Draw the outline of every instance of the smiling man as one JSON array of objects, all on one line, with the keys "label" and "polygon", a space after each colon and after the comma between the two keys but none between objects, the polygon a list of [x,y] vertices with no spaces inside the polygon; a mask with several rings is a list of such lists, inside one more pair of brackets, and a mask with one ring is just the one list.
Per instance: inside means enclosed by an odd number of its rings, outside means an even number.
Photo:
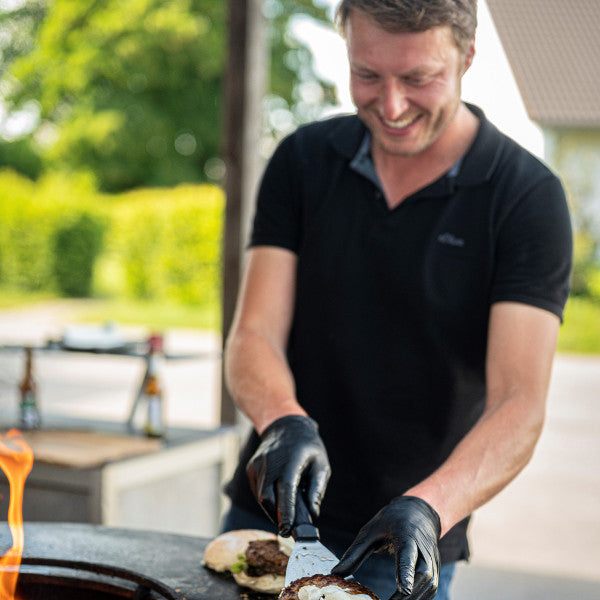
[{"label": "smiling man", "polygon": [[[450,26],[437,26],[422,32],[398,34],[384,29],[366,13],[355,11],[342,19],[342,28],[346,33],[351,79],[351,93],[360,118],[370,131],[372,137],[371,154],[391,207],[401,202],[404,198],[446,172],[467,150],[474,138],[478,127],[478,118],[460,101],[461,78],[470,65],[474,54],[473,39],[465,49],[456,46]],[[407,178],[406,171],[413,176]]]},{"label": "smiling man", "polygon": [[336,18],[347,43],[352,95],[358,112],[303,126],[280,143],[263,176],[235,320],[226,345],[225,368],[229,390],[254,426],[227,491],[233,503],[223,528],[268,528],[270,520],[284,536],[293,529],[298,495],[304,500],[321,531],[322,541],[343,558],[333,572],[343,576],[351,574],[381,597],[446,600],[456,561],[468,559],[467,527],[470,515],[507,485],[529,461],[543,426],[546,396],[559,327],[568,293],[571,262],[570,221],[562,185],[548,168],[488,122],[481,109],[461,102],[461,79],[475,56],[476,0],[342,0]]}]

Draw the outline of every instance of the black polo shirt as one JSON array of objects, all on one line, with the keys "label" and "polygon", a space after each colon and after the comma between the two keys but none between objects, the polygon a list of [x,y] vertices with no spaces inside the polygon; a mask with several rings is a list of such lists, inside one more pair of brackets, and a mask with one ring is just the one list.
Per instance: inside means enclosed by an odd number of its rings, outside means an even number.
[{"label": "black polo shirt", "polygon": [[[561,315],[568,294],[571,257],[571,227],[564,192],[558,179],[547,167],[488,122],[479,108],[468,106],[480,118],[481,126],[457,173],[447,174],[390,210],[378,185],[349,166],[366,132],[357,116],[337,117],[300,128],[282,142],[267,167],[260,189],[251,246],[272,245],[289,249],[298,255],[296,306],[287,355],[296,382],[298,400],[318,424],[332,464],[332,475],[323,503],[319,525],[324,539],[349,540],[385,504],[433,472],[479,419],[485,404],[485,360],[489,307],[496,301],[524,302]],[[259,441],[253,433],[241,457],[240,467],[227,489],[234,502],[246,508],[260,512],[247,484],[244,467]],[[467,558],[466,519],[439,542],[443,562]]]}]

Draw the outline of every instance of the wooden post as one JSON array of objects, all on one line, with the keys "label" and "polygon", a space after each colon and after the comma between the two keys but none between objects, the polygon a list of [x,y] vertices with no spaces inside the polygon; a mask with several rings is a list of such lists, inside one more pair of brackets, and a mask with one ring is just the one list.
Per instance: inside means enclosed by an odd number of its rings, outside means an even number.
[{"label": "wooden post", "polygon": [[[240,280],[243,251],[246,244],[254,195],[261,167],[257,150],[260,135],[261,105],[266,75],[266,48],[262,10],[262,0],[228,0],[228,44],[227,67],[224,82],[225,109],[224,114],[223,151],[226,168],[225,191],[226,195],[225,228],[223,252],[222,335],[224,344],[232,322]],[[237,411],[222,378],[221,395],[221,424],[234,424],[237,420]]]}]

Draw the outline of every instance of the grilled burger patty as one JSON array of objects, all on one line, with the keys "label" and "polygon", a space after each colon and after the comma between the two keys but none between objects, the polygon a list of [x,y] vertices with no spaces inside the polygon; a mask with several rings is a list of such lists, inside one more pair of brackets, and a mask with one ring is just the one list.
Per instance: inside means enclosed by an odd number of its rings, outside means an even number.
[{"label": "grilled burger patty", "polygon": [[258,540],[249,542],[245,552],[248,566],[248,574],[254,576],[259,576],[265,574],[285,575],[285,573],[289,557],[280,550],[278,540]]},{"label": "grilled burger patty", "polygon": [[364,586],[354,581],[349,581],[334,575],[323,575],[319,574],[308,577],[301,578],[293,582],[281,591],[278,600],[299,600],[299,593],[301,589],[310,586],[318,588],[324,588],[328,586],[334,586],[347,595],[354,596],[362,595],[367,598],[374,600],[380,600],[374,593]]}]

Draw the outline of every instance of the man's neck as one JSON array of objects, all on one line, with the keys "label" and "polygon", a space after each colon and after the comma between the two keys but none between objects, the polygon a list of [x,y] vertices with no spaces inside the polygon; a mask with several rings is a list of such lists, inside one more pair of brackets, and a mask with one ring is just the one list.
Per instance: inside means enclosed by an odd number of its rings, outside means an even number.
[{"label": "man's neck", "polygon": [[375,145],[371,149],[374,165],[385,192],[387,201],[390,208],[394,208],[406,198],[436,180],[450,169],[466,152],[475,138],[479,125],[479,120],[465,105],[461,103],[454,118],[448,127],[434,143],[423,151],[412,156],[402,156],[385,153]]}]

